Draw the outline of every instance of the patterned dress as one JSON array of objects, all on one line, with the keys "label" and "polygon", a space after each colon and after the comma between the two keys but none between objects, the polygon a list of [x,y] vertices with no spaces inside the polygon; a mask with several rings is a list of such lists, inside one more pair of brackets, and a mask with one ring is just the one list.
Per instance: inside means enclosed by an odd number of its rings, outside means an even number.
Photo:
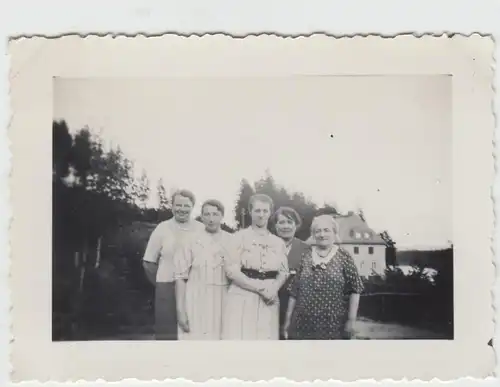
[{"label": "patterned dress", "polygon": [[[235,283],[231,283],[227,294],[223,320],[223,340],[279,340],[279,301],[268,306],[260,295],[242,288]],[[259,234],[250,227],[239,231],[233,235],[231,260],[226,262],[225,268],[228,273],[239,271],[243,268],[266,271],[277,271],[288,274],[288,264],[285,243],[278,237],[268,232],[263,235]],[[273,281],[273,279],[260,280],[256,279],[249,279],[259,285],[261,281]]]},{"label": "patterned dress", "polygon": [[224,260],[228,250],[229,241],[232,236],[228,233],[222,230],[215,234],[203,231],[194,237],[180,250],[175,254],[176,279],[186,279],[186,309],[190,332],[185,332],[179,327],[178,334],[179,340],[220,340],[224,299],[227,290],[228,282],[223,266]]},{"label": "patterned dress", "polygon": [[320,340],[341,339],[345,337],[344,327],[347,321],[350,295],[354,293],[359,294],[363,291],[363,285],[352,257],[344,249],[339,248],[329,261],[319,264],[313,260],[314,251],[312,247],[305,254],[299,271],[289,286],[290,295],[296,299],[296,303],[293,313],[289,335],[291,339],[312,340]]}]

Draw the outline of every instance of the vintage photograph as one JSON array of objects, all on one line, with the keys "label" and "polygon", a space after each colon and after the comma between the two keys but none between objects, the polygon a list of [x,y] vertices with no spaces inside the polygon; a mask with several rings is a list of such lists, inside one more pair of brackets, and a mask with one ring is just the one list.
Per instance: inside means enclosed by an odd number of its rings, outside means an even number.
[{"label": "vintage photograph", "polygon": [[454,271],[452,203],[452,76],[442,75],[408,75],[164,78],[54,78],[53,87],[52,168],[52,341],[152,340],[368,340],[386,339],[454,340]]},{"label": "vintage photograph", "polygon": [[491,188],[494,175],[493,40],[477,35],[332,38],[322,34],[294,39],[275,36],[253,36],[237,39],[222,35],[187,38],[170,34],[159,37],[69,37],[20,39],[10,46],[12,119],[9,136],[13,165],[10,183],[12,192],[11,261],[12,381],[162,380],[181,378],[197,382],[224,378],[255,381],[283,378],[293,381],[423,380],[488,377],[495,370],[493,293],[495,273],[492,239],[495,223]]}]

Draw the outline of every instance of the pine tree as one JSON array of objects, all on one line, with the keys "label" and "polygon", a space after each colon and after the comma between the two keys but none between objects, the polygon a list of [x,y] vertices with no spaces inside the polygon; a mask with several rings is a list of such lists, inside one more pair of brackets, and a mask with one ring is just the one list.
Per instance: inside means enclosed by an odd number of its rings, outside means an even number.
[{"label": "pine tree", "polygon": [[157,194],[159,206],[160,211],[161,210],[165,210],[169,208],[169,202],[165,187],[164,188],[163,180],[160,178],[157,183]]},{"label": "pine tree", "polygon": [[150,191],[150,183],[145,170],[143,170],[141,175],[135,185],[134,190],[134,194],[137,198],[139,205],[142,209],[146,208],[148,203]]},{"label": "pine tree", "polygon": [[246,179],[242,179],[241,181],[239,194],[237,200],[235,208],[235,219],[238,229],[247,227],[251,221],[250,215],[248,211],[248,205],[250,197],[255,193],[254,189]]}]

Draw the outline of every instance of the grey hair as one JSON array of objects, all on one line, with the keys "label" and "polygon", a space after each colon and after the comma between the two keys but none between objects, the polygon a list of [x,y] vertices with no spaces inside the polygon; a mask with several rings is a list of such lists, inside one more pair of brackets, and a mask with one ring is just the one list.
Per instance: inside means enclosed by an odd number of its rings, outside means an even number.
[{"label": "grey hair", "polygon": [[335,220],[333,216],[325,214],[326,215],[320,215],[314,218],[313,220],[310,228],[311,234],[313,234],[319,223],[324,220],[328,222],[331,226],[335,234],[339,234],[339,223]]}]

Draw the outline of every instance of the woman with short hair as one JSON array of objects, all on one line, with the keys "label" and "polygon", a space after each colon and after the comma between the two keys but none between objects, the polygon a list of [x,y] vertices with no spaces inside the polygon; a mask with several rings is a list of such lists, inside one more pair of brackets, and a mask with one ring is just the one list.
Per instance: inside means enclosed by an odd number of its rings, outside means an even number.
[{"label": "woman with short hair", "polygon": [[280,307],[280,339],[284,339],[284,333],[283,331],[289,298],[288,286],[298,270],[304,254],[307,250],[308,245],[301,240],[295,237],[296,233],[302,226],[302,220],[299,214],[293,208],[284,206],[278,209],[272,216],[270,221],[277,235],[285,242],[289,269],[290,277],[280,289],[279,293]]},{"label": "woman with short hair", "polygon": [[233,235],[231,253],[230,257],[225,263],[225,270],[231,282],[227,294],[224,310],[222,338],[226,340],[279,340],[279,304],[278,291],[286,280],[288,273],[288,265],[285,242],[268,231],[268,222],[273,210],[273,201],[268,195],[256,194],[250,198],[249,209],[251,216],[251,226],[238,232]]},{"label": "woman with short hair", "polygon": [[321,215],[313,220],[311,227],[311,232],[315,245],[309,246],[297,274],[289,286],[290,296],[284,329],[286,336],[292,339],[307,340],[326,340],[351,338],[354,331],[354,326],[357,316],[360,295],[363,289],[363,284],[353,259],[348,252],[337,245],[338,224],[331,215]]},{"label": "woman with short hair", "polygon": [[185,241],[191,235],[203,229],[202,224],[192,219],[191,215],[195,200],[194,194],[188,190],[179,190],[172,195],[172,206],[173,218],[162,222],[155,228],[149,239],[143,259],[143,267],[148,278],[155,286],[155,340],[177,340],[177,328],[175,280],[174,253]]},{"label": "woman with short hair", "polygon": [[201,216],[205,229],[190,238],[183,248],[178,250],[174,258],[177,302],[177,315],[179,326],[179,340],[221,340],[222,314],[224,299],[228,284],[223,265],[228,253],[228,247],[231,235],[220,228],[224,213],[224,207],[219,200],[207,200],[202,204]]}]

